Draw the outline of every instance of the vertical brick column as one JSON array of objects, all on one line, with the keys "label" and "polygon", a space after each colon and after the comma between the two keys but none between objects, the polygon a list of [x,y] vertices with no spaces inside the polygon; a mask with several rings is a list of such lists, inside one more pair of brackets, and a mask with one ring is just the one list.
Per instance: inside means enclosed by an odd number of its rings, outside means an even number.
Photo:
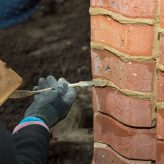
[{"label": "vertical brick column", "polygon": [[94,88],[93,91],[94,118],[94,149],[93,164],[108,164],[112,163],[117,164],[150,164],[154,162],[158,164],[164,164],[164,0],[91,0],[90,15],[91,13],[91,49],[92,67],[93,79],[101,79],[106,80],[110,83],[110,87],[100,88]]}]

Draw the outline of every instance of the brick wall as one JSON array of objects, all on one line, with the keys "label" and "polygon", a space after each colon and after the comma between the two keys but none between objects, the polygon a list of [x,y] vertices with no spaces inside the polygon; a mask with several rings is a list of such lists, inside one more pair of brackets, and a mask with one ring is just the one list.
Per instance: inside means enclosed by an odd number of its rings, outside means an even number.
[{"label": "brick wall", "polygon": [[100,88],[93,88],[94,120],[94,151],[93,164],[152,164],[150,163],[164,164],[164,0],[91,0],[90,15],[91,13],[91,49],[92,67],[93,79],[104,79],[109,81],[112,87]]}]

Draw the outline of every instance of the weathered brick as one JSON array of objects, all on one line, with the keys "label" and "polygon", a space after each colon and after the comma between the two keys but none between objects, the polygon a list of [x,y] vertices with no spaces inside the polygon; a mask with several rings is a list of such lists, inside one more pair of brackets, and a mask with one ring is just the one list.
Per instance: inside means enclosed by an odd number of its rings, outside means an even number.
[{"label": "weathered brick", "polygon": [[92,41],[102,43],[107,45],[118,50],[133,56],[151,56],[152,54],[153,43],[154,35],[154,27],[152,26],[128,24],[121,24],[115,21],[108,17],[102,16],[92,16],[91,19],[91,37]]},{"label": "weathered brick", "polygon": [[119,93],[119,92],[112,88],[102,88],[104,89],[96,88],[98,89],[93,89],[93,97],[94,111],[96,112],[100,111],[100,112],[108,114],[121,122],[130,126],[141,127],[152,127],[152,112],[151,105],[150,101],[135,99],[124,95]]},{"label": "weathered brick", "polygon": [[160,13],[161,11],[160,16],[160,23],[161,27],[164,27],[164,0],[160,0],[161,3],[160,8]]},{"label": "weathered brick", "polygon": [[158,75],[157,89],[158,94],[157,92],[157,100],[161,102],[164,101],[164,73],[160,71],[159,70]]},{"label": "weathered brick", "polygon": [[164,64],[164,35],[160,35],[160,57],[159,62],[162,64]]},{"label": "weathered brick", "polygon": [[92,73],[94,78],[104,78],[109,80],[114,83],[119,87],[125,89],[140,91],[152,91],[153,76],[154,68],[154,63],[152,62],[128,62],[126,63],[121,60],[117,57],[111,53],[107,51],[97,50],[93,50],[91,55],[92,57]]},{"label": "weathered brick", "polygon": [[91,6],[94,7],[100,7],[114,12],[119,13],[127,17],[138,18],[155,18],[157,7],[157,0],[134,0],[132,3],[132,0],[91,0]]},{"label": "weathered brick", "polygon": [[164,140],[164,110],[158,110],[157,115],[157,138],[161,140]]},{"label": "weathered brick", "polygon": [[100,142],[106,144],[110,146],[117,152],[121,155],[127,158],[132,159],[151,160],[155,160],[155,158],[156,152],[155,154],[156,146],[156,139],[155,129],[140,129],[132,128],[125,126],[112,118],[103,114],[97,113],[96,113],[94,117],[94,137],[96,142]]},{"label": "weathered brick", "polygon": [[121,156],[113,150],[108,146],[104,144],[96,143],[94,145],[94,151],[93,164],[151,164],[151,161],[146,161],[130,160],[125,158]]},{"label": "weathered brick", "polygon": [[157,154],[156,152],[157,155],[156,160],[156,164],[164,164],[164,141],[161,141],[157,140]]}]

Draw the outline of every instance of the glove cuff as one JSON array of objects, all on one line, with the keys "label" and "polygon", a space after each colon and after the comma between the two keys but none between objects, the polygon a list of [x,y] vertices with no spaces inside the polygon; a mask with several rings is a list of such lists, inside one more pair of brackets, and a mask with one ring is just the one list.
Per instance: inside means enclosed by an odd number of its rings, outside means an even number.
[{"label": "glove cuff", "polygon": [[28,122],[17,125],[14,130],[12,134],[14,134],[18,132],[20,130],[28,126],[31,126],[36,125],[41,126],[45,128],[49,131],[49,129],[47,125],[45,123],[37,121],[32,121],[34,122]]},{"label": "glove cuff", "polygon": [[21,129],[27,126],[33,125],[37,125],[45,127],[49,132],[49,128],[48,127],[43,120],[37,117],[25,117],[15,128],[13,132],[13,134],[17,132]]},{"label": "glove cuff", "polygon": [[19,124],[23,124],[24,123],[38,121],[39,122],[46,123],[40,118],[36,117],[32,116],[33,117],[29,116],[31,117],[26,117],[22,120],[21,120]]}]

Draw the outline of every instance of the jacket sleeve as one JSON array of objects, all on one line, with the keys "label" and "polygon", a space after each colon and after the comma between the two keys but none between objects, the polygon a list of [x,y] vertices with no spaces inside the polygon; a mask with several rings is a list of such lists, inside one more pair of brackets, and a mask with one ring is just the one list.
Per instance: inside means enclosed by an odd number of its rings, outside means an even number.
[{"label": "jacket sleeve", "polygon": [[32,15],[36,8],[38,4],[41,0],[0,0],[0,28],[6,28],[16,24],[20,23],[24,21],[30,16]]},{"label": "jacket sleeve", "polygon": [[12,136],[8,131],[1,127],[0,128],[0,164],[18,164],[17,161],[16,156],[15,145],[14,145]]},{"label": "jacket sleeve", "polygon": [[37,125],[29,125],[31,126],[27,126],[21,129],[15,133],[13,134],[13,138],[16,149],[16,157],[19,164],[45,164],[47,160],[48,147],[49,139],[49,133],[47,129],[41,126]]}]

